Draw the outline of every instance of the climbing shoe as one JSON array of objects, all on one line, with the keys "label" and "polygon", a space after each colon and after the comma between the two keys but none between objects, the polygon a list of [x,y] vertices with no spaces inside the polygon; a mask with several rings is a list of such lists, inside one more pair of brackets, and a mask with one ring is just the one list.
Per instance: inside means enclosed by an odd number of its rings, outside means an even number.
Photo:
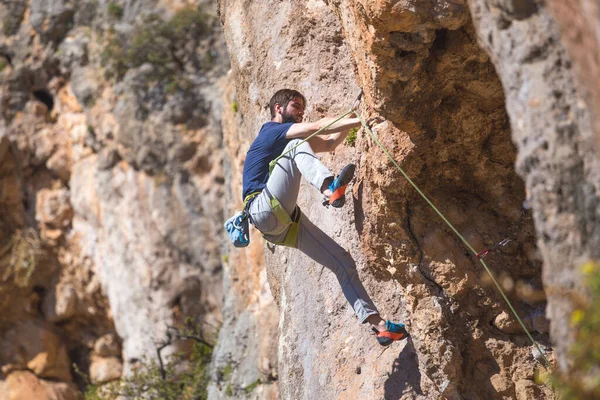
[{"label": "climbing shoe", "polygon": [[379,331],[374,328],[372,328],[376,335],[378,341],[380,345],[385,346],[389,346],[392,342],[401,340],[405,339],[408,335],[404,324],[397,324],[393,323],[388,320],[386,323],[386,331]]},{"label": "climbing shoe", "polygon": [[355,165],[351,163],[345,166],[340,173],[337,178],[335,178],[328,188],[332,193],[328,201],[328,204],[336,208],[342,207],[345,203],[345,192],[348,184],[354,176],[355,169]]}]

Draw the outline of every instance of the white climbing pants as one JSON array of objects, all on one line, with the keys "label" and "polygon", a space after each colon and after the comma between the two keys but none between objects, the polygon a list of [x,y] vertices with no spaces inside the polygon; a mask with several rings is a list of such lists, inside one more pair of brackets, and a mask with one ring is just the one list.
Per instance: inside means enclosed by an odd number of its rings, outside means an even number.
[{"label": "white climbing pants", "polygon": [[[345,297],[352,307],[361,322],[365,323],[368,316],[379,313],[370,298],[360,280],[357,272],[356,265],[351,255],[315,225],[303,214],[300,219],[296,247],[312,259],[332,271],[338,279]],[[325,180],[333,176],[329,170],[323,165],[314,153],[308,142],[305,142],[280,159],[272,172],[267,183],[267,187],[271,194],[277,198],[290,216],[294,210],[298,197],[302,175],[315,187],[320,190]],[[273,243],[281,242],[287,233],[287,229],[278,235],[271,235],[281,231],[284,227],[272,211],[267,193],[263,190],[252,202],[249,208],[250,220],[255,227],[261,231],[266,239]],[[296,139],[289,142],[284,152],[298,144],[301,139]]]}]

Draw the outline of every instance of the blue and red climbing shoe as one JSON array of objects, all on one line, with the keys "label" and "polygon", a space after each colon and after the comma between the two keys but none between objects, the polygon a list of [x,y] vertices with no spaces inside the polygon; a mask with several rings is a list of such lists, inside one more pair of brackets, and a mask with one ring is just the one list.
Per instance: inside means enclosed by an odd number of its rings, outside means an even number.
[{"label": "blue and red climbing shoe", "polygon": [[399,324],[393,323],[388,320],[386,323],[386,331],[379,331],[374,328],[372,328],[376,335],[378,343],[383,346],[388,346],[394,342],[405,339],[408,335],[404,324]]},{"label": "blue and red climbing shoe", "polygon": [[345,203],[345,194],[348,183],[353,179],[355,170],[355,165],[351,163],[345,166],[340,173],[337,178],[335,178],[328,188],[332,193],[329,199],[328,204],[336,208],[342,207]]}]

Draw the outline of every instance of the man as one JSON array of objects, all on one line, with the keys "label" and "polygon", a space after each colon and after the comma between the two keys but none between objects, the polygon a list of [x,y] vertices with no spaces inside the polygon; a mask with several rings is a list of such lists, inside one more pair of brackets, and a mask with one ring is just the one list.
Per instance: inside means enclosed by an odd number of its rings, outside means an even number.
[{"label": "man", "polygon": [[[296,204],[302,176],[325,196],[332,207],[342,207],[345,203],[345,192],[347,185],[353,178],[355,166],[349,163],[336,179],[314,154],[333,151],[347,136],[350,129],[360,126],[360,121],[356,118],[342,119],[302,144],[301,141],[332,122],[334,118],[324,118],[312,123],[302,122],[306,103],[304,96],[295,90],[283,89],[276,92],[270,100],[271,121],[264,124],[247,153],[243,173],[243,196],[249,215],[250,222],[263,233],[264,238],[273,243],[297,248],[315,261],[331,270],[336,276],[348,301],[353,308],[361,323],[370,323],[379,343],[384,346],[405,338],[407,334],[403,324],[396,324],[382,319],[358,277],[355,263],[351,255],[312,223],[306,216],[302,215]],[[271,174],[269,174],[269,163],[282,154],[286,153],[276,164]],[[354,108],[359,107],[356,101]]]}]

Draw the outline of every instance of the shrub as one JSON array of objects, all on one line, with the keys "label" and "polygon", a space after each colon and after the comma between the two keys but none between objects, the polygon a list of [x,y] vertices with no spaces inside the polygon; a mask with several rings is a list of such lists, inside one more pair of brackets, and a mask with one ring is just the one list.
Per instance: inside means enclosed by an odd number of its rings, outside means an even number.
[{"label": "shrub", "polygon": [[185,58],[189,56],[187,47],[190,42],[197,42],[208,32],[208,28],[205,15],[200,9],[190,6],[179,10],[169,21],[164,21],[157,15],[149,15],[139,24],[134,27],[130,35],[119,35],[113,30],[108,30],[108,42],[102,54],[102,62],[110,71],[110,75],[114,75],[120,80],[129,69],[136,68],[146,63],[153,64],[155,71],[153,78],[158,80],[166,79],[172,82],[177,82],[177,75],[184,71]]},{"label": "shrub", "polygon": [[[86,383],[85,400],[93,400],[112,399],[119,398],[135,400],[139,399],[158,400],[204,400],[208,398],[207,390],[209,381],[209,366],[212,354],[213,346],[203,340],[196,342],[190,355],[186,357],[180,354],[173,356],[167,364],[163,366],[162,359],[158,361],[145,359],[133,372],[131,376],[100,386],[91,384],[88,376],[84,374],[74,366],[75,371],[82,377]],[[197,329],[193,332],[177,332],[177,339],[193,338],[197,337]],[[191,366],[182,372],[181,367],[185,362]]]},{"label": "shrub", "polygon": [[571,350],[571,355],[573,368],[569,371],[562,373],[556,372],[552,378],[553,383],[561,394],[561,400],[572,400],[600,398],[600,262],[588,262],[583,267],[583,272],[590,295],[589,302],[584,303],[578,298],[573,299],[577,306],[571,317],[571,324],[576,331],[576,338]]},{"label": "shrub", "polygon": [[249,394],[261,383],[260,379],[258,379],[252,383],[244,388],[244,392],[248,395]]},{"label": "shrub", "polygon": [[352,128],[349,132],[347,137],[346,138],[345,142],[347,146],[354,147],[355,145],[356,140],[357,136],[357,131],[358,133],[359,128]]},{"label": "shrub", "polygon": [[19,287],[27,287],[42,255],[41,241],[36,231],[31,228],[23,230],[17,230],[12,236],[9,242],[2,248],[0,248],[0,268],[2,268],[0,278],[3,283],[12,280]]},{"label": "shrub", "polygon": [[123,15],[123,10],[122,6],[115,2],[110,2],[108,5],[108,11],[109,15],[117,19],[120,19]]}]

